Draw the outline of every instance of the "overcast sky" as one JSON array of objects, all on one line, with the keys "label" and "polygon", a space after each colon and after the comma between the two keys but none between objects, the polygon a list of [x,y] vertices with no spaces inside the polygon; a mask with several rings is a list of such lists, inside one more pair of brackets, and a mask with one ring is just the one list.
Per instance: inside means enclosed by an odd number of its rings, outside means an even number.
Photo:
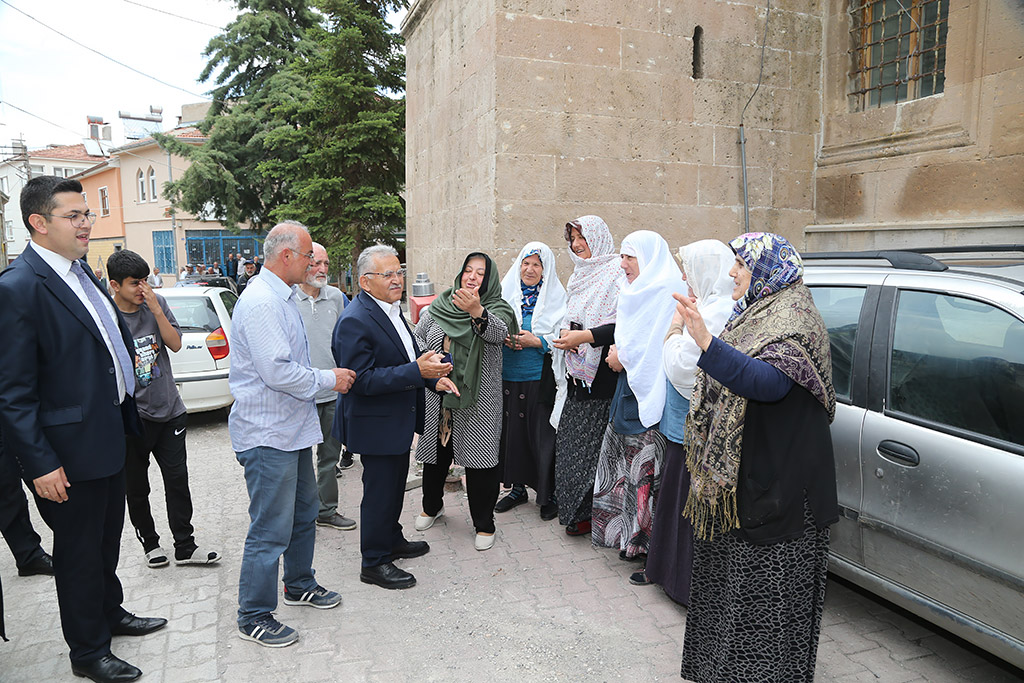
[{"label": "overcast sky", "polygon": [[[76,144],[87,135],[86,116],[100,116],[113,126],[114,144],[123,143],[123,127],[117,113],[147,114],[151,105],[163,107],[163,129],[174,127],[182,105],[203,100],[212,85],[195,82],[206,61],[201,54],[212,37],[237,14],[233,3],[226,0],[93,0],[85,3],[80,0],[0,0],[0,119],[0,156],[5,156],[12,139],[22,137],[31,149],[51,144]],[[159,83],[93,53],[88,47],[195,95]],[[74,39],[68,40],[15,10],[12,6]],[[192,20],[178,18],[156,10],[163,10]],[[32,112],[26,115],[13,107]]]}]

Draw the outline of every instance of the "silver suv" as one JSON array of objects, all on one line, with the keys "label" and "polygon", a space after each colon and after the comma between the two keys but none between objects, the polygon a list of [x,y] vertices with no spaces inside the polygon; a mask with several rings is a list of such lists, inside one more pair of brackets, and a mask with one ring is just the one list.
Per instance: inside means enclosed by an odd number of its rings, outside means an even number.
[{"label": "silver suv", "polygon": [[832,530],[830,570],[1020,667],[1024,667],[1024,386],[1024,245],[874,252],[805,254],[805,279],[830,332],[835,387],[839,404],[832,430],[836,459],[841,520]]}]

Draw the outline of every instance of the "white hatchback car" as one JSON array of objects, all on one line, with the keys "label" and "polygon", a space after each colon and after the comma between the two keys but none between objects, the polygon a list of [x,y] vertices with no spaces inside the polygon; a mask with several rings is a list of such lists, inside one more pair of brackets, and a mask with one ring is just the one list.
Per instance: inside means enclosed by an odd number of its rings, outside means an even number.
[{"label": "white hatchback car", "polygon": [[231,316],[238,296],[227,289],[216,287],[161,288],[160,294],[164,296],[180,327],[182,334],[182,348],[177,352],[170,353],[171,366],[175,381],[188,413],[208,411],[229,407],[234,402],[229,387],[230,349],[228,338],[231,326]]}]

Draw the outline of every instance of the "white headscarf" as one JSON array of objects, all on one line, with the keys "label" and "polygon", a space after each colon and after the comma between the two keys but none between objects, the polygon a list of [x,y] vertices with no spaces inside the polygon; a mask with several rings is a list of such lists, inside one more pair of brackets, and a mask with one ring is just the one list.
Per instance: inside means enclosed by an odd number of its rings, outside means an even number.
[{"label": "white headscarf", "polygon": [[[697,307],[703,318],[708,331],[713,335],[720,335],[731,314],[734,303],[731,296],[735,285],[728,272],[735,261],[735,255],[729,247],[720,241],[708,239],[691,243],[678,249],[678,258],[682,265],[689,286],[697,300]],[[677,391],[688,401],[691,397],[696,370],[701,350],[685,331],[665,339],[662,353],[663,367],[667,377]]]},{"label": "white headscarf", "polygon": [[542,279],[532,317],[531,330],[536,336],[544,338],[549,346],[559,336],[566,309],[566,290],[557,276],[555,258],[550,248],[542,242],[530,242],[523,248],[502,280],[502,297],[513,307],[518,323],[522,326],[522,310],[521,263],[528,255],[535,254],[539,256],[543,267]]},{"label": "white headscarf", "polygon": [[[626,283],[619,265],[619,257],[615,250],[614,240],[605,222],[598,216],[589,215],[578,218],[566,227],[578,226],[591,252],[590,258],[584,260],[569,249],[569,254],[575,267],[567,283],[567,308],[563,328],[568,329],[573,322],[580,324],[585,330],[616,321],[616,306],[620,287]],[[595,347],[589,344],[581,344],[576,351],[565,355],[568,373],[588,386],[592,384],[601,360],[602,347]]]},{"label": "white headscarf", "polygon": [[642,230],[630,234],[623,240],[620,253],[638,258],[639,274],[633,282],[624,286],[619,294],[615,338],[619,360],[626,369],[629,385],[638,402],[640,422],[647,428],[661,421],[665,401],[666,383],[661,357],[663,340],[671,323],[676,304],[672,293],[687,293],[682,275],[664,239],[655,232]]}]

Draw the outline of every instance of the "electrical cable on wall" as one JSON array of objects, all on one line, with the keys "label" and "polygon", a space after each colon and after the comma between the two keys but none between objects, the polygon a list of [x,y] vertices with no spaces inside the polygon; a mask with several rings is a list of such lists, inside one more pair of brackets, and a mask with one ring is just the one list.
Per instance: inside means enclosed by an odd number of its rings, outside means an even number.
[{"label": "electrical cable on wall", "polygon": [[759,90],[762,82],[769,21],[771,9],[770,4],[772,0],[767,0],[766,6],[765,27],[761,50],[759,74],[756,86],[741,112],[739,127],[743,192],[744,214],[744,233],[750,232],[749,217],[749,204],[747,170],[745,148],[746,139],[743,121],[747,108]]}]

